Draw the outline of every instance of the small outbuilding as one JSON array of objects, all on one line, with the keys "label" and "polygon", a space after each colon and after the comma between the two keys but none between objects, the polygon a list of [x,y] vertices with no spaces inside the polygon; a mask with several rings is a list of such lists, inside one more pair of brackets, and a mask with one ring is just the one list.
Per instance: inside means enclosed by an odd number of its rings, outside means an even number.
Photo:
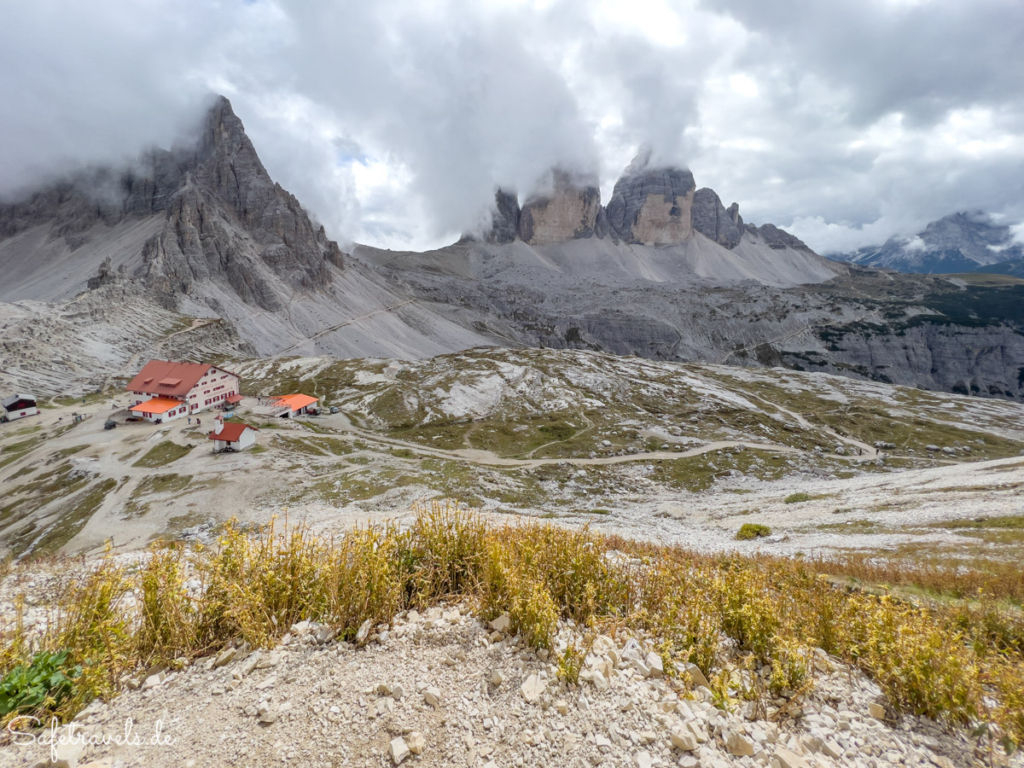
[{"label": "small outbuilding", "polygon": [[289,418],[308,413],[317,411],[318,398],[302,394],[294,394],[276,397],[274,405],[278,410],[276,414],[284,418]]},{"label": "small outbuilding", "polygon": [[209,439],[215,441],[214,452],[229,451],[241,451],[255,445],[257,428],[240,422],[226,422],[218,415],[215,419],[215,430],[209,434]]},{"label": "small outbuilding", "polygon": [[40,415],[40,410],[37,405],[37,400],[33,395],[25,394],[14,394],[0,401],[0,420],[11,421],[29,416]]}]

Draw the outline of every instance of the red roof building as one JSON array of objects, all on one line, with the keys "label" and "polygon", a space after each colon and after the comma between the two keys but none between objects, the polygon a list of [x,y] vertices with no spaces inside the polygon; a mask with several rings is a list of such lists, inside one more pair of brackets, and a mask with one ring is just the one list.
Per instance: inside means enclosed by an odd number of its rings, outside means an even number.
[{"label": "red roof building", "polygon": [[238,422],[224,422],[221,416],[217,416],[215,420],[215,430],[209,434],[208,439],[218,442],[214,450],[243,450],[255,443],[257,428]]},{"label": "red roof building", "polygon": [[228,398],[239,395],[240,379],[237,374],[208,364],[150,360],[126,387],[132,399],[130,410],[135,414],[155,423],[190,415],[229,402]]},{"label": "red roof building", "polygon": [[293,394],[291,395],[279,396],[275,398],[275,407],[288,409],[281,415],[288,416],[293,416],[309,412],[314,409],[318,402],[318,398],[302,394]]}]

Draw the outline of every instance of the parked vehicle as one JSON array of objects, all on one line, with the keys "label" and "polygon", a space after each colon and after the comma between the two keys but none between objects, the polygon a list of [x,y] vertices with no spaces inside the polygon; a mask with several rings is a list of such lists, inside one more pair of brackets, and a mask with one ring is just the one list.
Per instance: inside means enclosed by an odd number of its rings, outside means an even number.
[{"label": "parked vehicle", "polygon": [[336,406],[331,406],[329,410],[330,414],[335,414],[339,413],[339,408]]},{"label": "parked vehicle", "polygon": [[113,420],[107,420],[104,424],[104,429],[107,430],[113,429],[117,427],[117,422]]}]

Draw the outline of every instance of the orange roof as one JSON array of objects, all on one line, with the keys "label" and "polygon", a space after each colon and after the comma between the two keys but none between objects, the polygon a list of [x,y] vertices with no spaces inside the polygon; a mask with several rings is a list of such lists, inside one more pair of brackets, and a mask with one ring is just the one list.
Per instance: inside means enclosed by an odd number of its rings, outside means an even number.
[{"label": "orange roof", "polygon": [[304,407],[314,404],[318,402],[318,398],[302,394],[293,394],[291,395],[279,396],[275,398],[277,406],[288,406],[291,411],[296,411]]},{"label": "orange roof", "polygon": [[242,395],[238,394],[232,394],[225,399],[229,403],[235,404],[240,402],[244,399]]},{"label": "orange roof", "polygon": [[126,387],[127,391],[148,393],[152,395],[178,397],[186,395],[195,385],[213,366],[200,363],[182,363],[158,360],[150,360]]},{"label": "orange roof", "polygon": [[234,442],[238,440],[246,429],[251,429],[258,432],[257,427],[252,427],[243,423],[235,422],[225,422],[222,431],[218,434],[212,431],[209,435],[209,439],[219,441]]},{"label": "orange roof", "polygon": [[150,400],[132,407],[130,410],[134,412],[142,412],[158,414],[165,413],[179,406],[185,405],[185,403],[175,399],[164,397],[156,397]]}]

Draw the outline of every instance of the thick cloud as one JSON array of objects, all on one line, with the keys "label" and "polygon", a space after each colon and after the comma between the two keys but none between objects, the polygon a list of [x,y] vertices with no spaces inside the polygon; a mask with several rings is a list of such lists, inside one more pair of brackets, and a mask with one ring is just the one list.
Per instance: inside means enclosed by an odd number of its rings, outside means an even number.
[{"label": "thick cloud", "polygon": [[0,123],[0,194],[9,196],[83,164],[124,163],[148,144],[169,145],[195,123],[209,91],[229,96],[272,175],[296,194],[337,239],[416,248],[443,243],[480,223],[497,184],[528,194],[553,164],[599,175],[605,195],[641,143],[651,143],[657,160],[690,166],[700,186],[713,186],[727,202],[738,201],[746,219],[786,225],[819,250],[845,250],[914,230],[953,210],[982,208],[1018,221],[1024,218],[1024,18],[1018,0],[795,0],[635,0],[631,2],[568,0],[436,0],[430,3],[278,0],[149,0],[143,4],[116,0],[90,5],[46,0],[11,5],[0,28],[0,96],[6,112]]}]

